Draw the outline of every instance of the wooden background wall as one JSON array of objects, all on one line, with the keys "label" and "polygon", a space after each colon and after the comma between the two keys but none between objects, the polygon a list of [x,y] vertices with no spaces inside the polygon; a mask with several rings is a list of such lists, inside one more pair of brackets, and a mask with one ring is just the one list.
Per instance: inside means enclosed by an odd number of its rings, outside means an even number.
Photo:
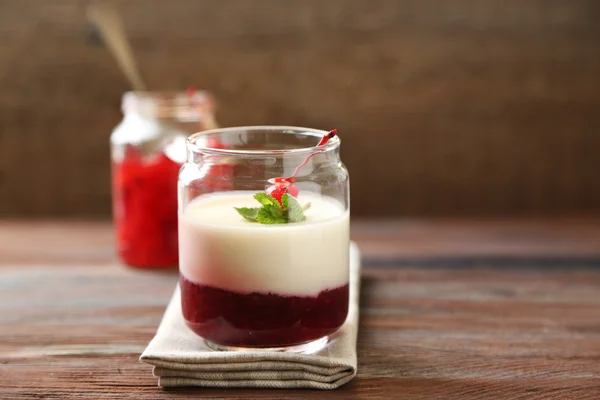
[{"label": "wooden background wall", "polygon": [[[343,156],[352,176],[352,203],[354,215],[460,215],[552,213],[600,211],[600,2],[595,0],[221,0],[131,0],[118,2],[144,76],[153,89],[178,89],[193,84],[213,91],[220,105],[218,118],[221,125],[286,124],[338,129],[343,137]],[[120,119],[119,99],[128,86],[109,53],[94,41],[84,15],[86,2],[73,0],[0,0],[0,216],[108,216],[110,212],[108,136]]]}]

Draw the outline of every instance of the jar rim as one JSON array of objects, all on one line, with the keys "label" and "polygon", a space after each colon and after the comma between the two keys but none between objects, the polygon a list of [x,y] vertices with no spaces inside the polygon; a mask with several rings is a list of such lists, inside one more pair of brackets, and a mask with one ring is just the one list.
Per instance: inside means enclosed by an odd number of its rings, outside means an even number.
[{"label": "jar rim", "polygon": [[315,146],[286,149],[275,149],[271,150],[263,149],[226,149],[207,146],[201,146],[196,143],[198,139],[217,134],[237,131],[250,132],[265,131],[278,132],[282,134],[289,134],[309,136],[320,139],[329,132],[327,131],[318,129],[294,126],[263,125],[265,126],[241,126],[211,129],[195,133],[188,137],[186,141],[186,146],[188,150],[194,153],[202,153],[218,155],[232,155],[271,156],[276,155],[314,153],[315,151],[324,152],[337,148],[341,145],[341,139],[336,135],[325,144],[321,146]]},{"label": "jar rim", "polygon": [[148,117],[165,118],[173,118],[184,121],[187,120],[196,121],[208,117],[214,113],[215,107],[214,99],[210,93],[202,90],[192,92],[180,91],[128,91],[123,94],[122,99],[121,108],[124,115],[133,114],[140,114]]}]

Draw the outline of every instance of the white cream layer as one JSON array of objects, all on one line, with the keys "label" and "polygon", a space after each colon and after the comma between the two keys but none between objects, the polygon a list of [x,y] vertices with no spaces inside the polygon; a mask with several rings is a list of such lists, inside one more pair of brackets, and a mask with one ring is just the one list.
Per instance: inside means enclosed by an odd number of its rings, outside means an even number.
[{"label": "white cream layer", "polygon": [[204,195],[196,198],[188,205],[179,219],[179,271],[188,279],[194,282],[243,293],[259,292],[306,296],[315,295],[323,290],[335,288],[349,283],[349,213],[336,201],[327,197],[310,194],[300,194],[298,201],[303,205],[310,201],[311,206],[305,213],[307,220],[301,223],[273,225],[265,225],[246,221],[235,211],[234,207],[256,207],[261,205],[253,199],[254,192],[237,192]]}]

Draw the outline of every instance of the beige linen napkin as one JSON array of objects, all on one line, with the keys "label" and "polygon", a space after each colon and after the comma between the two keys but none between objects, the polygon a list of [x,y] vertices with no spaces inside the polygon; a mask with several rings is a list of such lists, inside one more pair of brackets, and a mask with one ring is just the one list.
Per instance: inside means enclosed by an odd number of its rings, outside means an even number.
[{"label": "beige linen napkin", "polygon": [[177,287],[156,334],[139,359],[154,366],[153,374],[159,378],[159,385],[163,387],[178,387],[193,386],[231,388],[249,387],[334,389],[351,380],[356,374],[357,367],[356,344],[358,324],[358,313],[360,274],[360,253],[355,243],[351,243],[350,252],[350,301],[348,317],[343,326],[331,337],[327,347],[316,353],[309,355],[281,352],[249,351],[238,352],[212,351],[205,345],[203,340],[187,327],[182,316],[179,287]]}]

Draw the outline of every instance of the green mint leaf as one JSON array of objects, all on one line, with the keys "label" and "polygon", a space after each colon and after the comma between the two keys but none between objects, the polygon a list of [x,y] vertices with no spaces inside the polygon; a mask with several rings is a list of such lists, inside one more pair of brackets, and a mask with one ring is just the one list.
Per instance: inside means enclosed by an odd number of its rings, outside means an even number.
[{"label": "green mint leaf", "polygon": [[287,193],[285,193],[282,197],[281,199],[283,208],[283,210],[288,210],[289,204],[288,197],[289,197]]},{"label": "green mint leaf", "polygon": [[274,223],[286,223],[287,221],[280,203],[273,197],[267,194],[263,193],[258,193],[253,197],[262,204],[263,208],[266,212],[261,214],[264,221],[271,220],[278,221]]},{"label": "green mint leaf", "polygon": [[292,223],[297,222],[303,222],[306,218],[304,215],[303,208],[294,197],[286,193],[282,197],[282,204],[287,205],[286,209],[288,216],[288,222]]},{"label": "green mint leaf", "polygon": [[255,199],[262,205],[267,207],[270,206],[275,206],[280,207],[280,205],[278,201],[273,197],[265,193],[259,192],[254,195],[254,199]]},{"label": "green mint leaf", "polygon": [[273,206],[263,207],[266,209],[276,218],[281,218],[285,219],[286,218],[284,212],[284,211],[279,203],[276,204],[278,205]]},{"label": "green mint leaf", "polygon": [[234,207],[239,214],[248,221],[253,222],[257,222],[263,224],[282,224],[300,222],[307,220],[303,212],[311,206],[310,202],[302,207],[295,198],[287,193],[282,196],[281,204],[273,197],[264,193],[258,193],[253,196],[262,206],[257,208],[241,207],[240,208]]},{"label": "green mint leaf", "polygon": [[262,208],[266,210],[271,214],[272,218],[279,222],[276,223],[288,223],[285,211],[281,208],[281,205],[277,201],[276,205],[272,205],[267,207]]},{"label": "green mint leaf", "polygon": [[260,209],[261,208],[254,208],[242,207],[240,208],[234,207],[237,212],[243,217],[247,220],[251,222],[257,222],[257,216]]},{"label": "green mint leaf", "polygon": [[258,210],[257,217],[257,222],[264,224],[284,224],[288,222],[286,218],[281,215],[274,215],[271,210],[266,208],[263,208]]}]

